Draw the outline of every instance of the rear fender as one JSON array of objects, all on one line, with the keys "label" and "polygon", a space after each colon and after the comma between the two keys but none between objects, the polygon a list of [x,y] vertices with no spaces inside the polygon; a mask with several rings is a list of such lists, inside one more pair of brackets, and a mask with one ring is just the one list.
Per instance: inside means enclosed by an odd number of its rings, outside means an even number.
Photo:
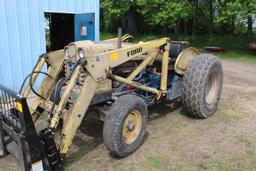
[{"label": "rear fender", "polygon": [[198,50],[196,48],[190,47],[191,48],[187,48],[183,50],[177,58],[177,60],[176,60],[174,68],[175,72],[181,75],[185,75],[184,74],[186,70],[189,66],[193,59],[199,55],[200,54]]}]

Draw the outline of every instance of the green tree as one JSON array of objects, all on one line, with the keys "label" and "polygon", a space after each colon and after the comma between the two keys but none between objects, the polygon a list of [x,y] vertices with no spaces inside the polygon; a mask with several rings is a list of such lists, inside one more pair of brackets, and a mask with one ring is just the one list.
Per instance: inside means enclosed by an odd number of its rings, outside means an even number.
[{"label": "green tree", "polygon": [[253,30],[252,26],[253,24],[252,19],[252,15],[256,13],[256,0],[217,0],[218,8],[218,15],[215,20],[215,23],[220,26],[219,30],[225,30],[223,31],[234,33],[236,27],[240,24],[241,20],[245,20],[247,19],[248,26],[247,27],[247,34],[250,39],[253,35]]},{"label": "green tree", "polygon": [[112,31],[116,31],[117,26],[118,27],[122,27],[122,25],[124,22],[124,18],[126,18],[126,14],[131,10],[132,6],[134,6],[136,5],[136,1],[128,0],[102,0],[101,3],[101,20],[102,28],[105,30]]},{"label": "green tree", "polygon": [[240,14],[242,17],[242,18],[247,19],[247,34],[249,38],[252,38],[253,36],[253,26],[252,15],[256,13],[256,0],[239,0],[239,1],[241,5],[241,9]]},{"label": "green tree", "polygon": [[[234,34],[238,31],[244,30],[245,28],[241,23],[242,20],[248,20],[247,34],[250,39],[253,35],[253,27],[252,15],[256,13],[256,0],[101,0],[101,29],[108,32],[116,32],[118,27],[122,27],[125,32],[135,33],[139,32],[140,33],[148,32],[161,33],[171,32],[178,33],[181,31],[186,34],[192,32],[193,35],[197,33],[200,34],[208,34],[212,35],[213,33],[222,34]],[[187,27],[191,25],[193,27]]]},{"label": "green tree", "polygon": [[139,11],[142,15],[147,23],[153,26],[161,26],[161,27],[166,29],[171,28],[175,28],[176,25],[178,20],[182,19],[185,21],[187,21],[192,18],[192,14],[193,10],[192,9],[192,5],[189,1],[185,0],[167,0],[169,1],[163,0],[153,0],[155,1],[149,0],[138,0],[138,4],[140,5],[140,9]]},{"label": "green tree", "polygon": [[214,27],[214,23],[213,25],[214,22],[213,19],[214,21],[213,16],[213,12],[214,14],[213,7],[213,0],[208,0],[208,4],[209,14],[209,23],[208,28],[208,32],[211,36],[213,33]]},{"label": "green tree", "polygon": [[217,26],[217,28],[222,34],[226,33],[230,33],[233,34],[235,30],[235,25],[236,21],[240,21],[239,20],[240,15],[239,14],[241,10],[241,3],[237,0],[217,0],[217,15],[215,18],[215,22]]},{"label": "green tree", "polygon": [[197,16],[198,12],[198,0],[193,0],[193,20],[192,33],[193,37],[196,33],[197,22],[197,18],[198,14]]}]

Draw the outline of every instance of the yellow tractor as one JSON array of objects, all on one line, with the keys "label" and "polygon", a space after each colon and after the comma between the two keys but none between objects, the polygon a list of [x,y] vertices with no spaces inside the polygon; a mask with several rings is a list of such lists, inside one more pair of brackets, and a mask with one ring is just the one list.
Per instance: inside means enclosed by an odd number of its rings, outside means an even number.
[{"label": "yellow tractor", "polygon": [[[11,153],[20,161],[23,170],[60,170],[63,165],[63,161],[78,129],[85,116],[90,116],[104,121],[103,134],[103,141],[108,150],[116,157],[126,157],[135,151],[141,144],[144,138],[147,125],[148,113],[148,107],[160,102],[171,101],[178,98],[182,100],[184,107],[189,115],[198,118],[207,118],[216,112],[222,89],[223,79],[222,65],[218,58],[210,54],[200,54],[198,50],[189,46],[188,42],[171,41],[168,37],[146,42],[130,43],[126,41],[131,35],[120,35],[116,38],[97,42],[87,40],[69,43],[64,49],[41,55],[33,70],[24,81],[19,92],[15,92],[0,84],[0,155],[5,156]],[[44,77],[39,89],[35,90],[35,85],[41,73]],[[43,114],[46,127],[38,124]],[[47,66],[47,71],[44,71],[45,66]]]}]

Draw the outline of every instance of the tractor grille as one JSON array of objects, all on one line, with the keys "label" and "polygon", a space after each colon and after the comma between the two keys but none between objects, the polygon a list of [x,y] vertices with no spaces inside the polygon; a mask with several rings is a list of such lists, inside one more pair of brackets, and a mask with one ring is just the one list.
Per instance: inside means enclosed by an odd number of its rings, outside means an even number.
[{"label": "tractor grille", "polygon": [[20,101],[16,94],[12,91],[5,87],[1,85],[0,86],[0,116],[3,122],[9,126],[10,127],[14,129],[17,133],[21,132],[21,117],[20,113],[17,109],[17,105],[20,104],[20,106],[22,106]]}]

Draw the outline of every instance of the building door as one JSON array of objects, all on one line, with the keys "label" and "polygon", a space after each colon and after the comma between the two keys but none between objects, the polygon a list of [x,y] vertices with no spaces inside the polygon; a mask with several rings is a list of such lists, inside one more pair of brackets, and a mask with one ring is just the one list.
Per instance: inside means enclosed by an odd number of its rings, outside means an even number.
[{"label": "building door", "polygon": [[95,40],[95,17],[94,13],[86,13],[84,14],[75,14],[75,41],[84,40]]}]

